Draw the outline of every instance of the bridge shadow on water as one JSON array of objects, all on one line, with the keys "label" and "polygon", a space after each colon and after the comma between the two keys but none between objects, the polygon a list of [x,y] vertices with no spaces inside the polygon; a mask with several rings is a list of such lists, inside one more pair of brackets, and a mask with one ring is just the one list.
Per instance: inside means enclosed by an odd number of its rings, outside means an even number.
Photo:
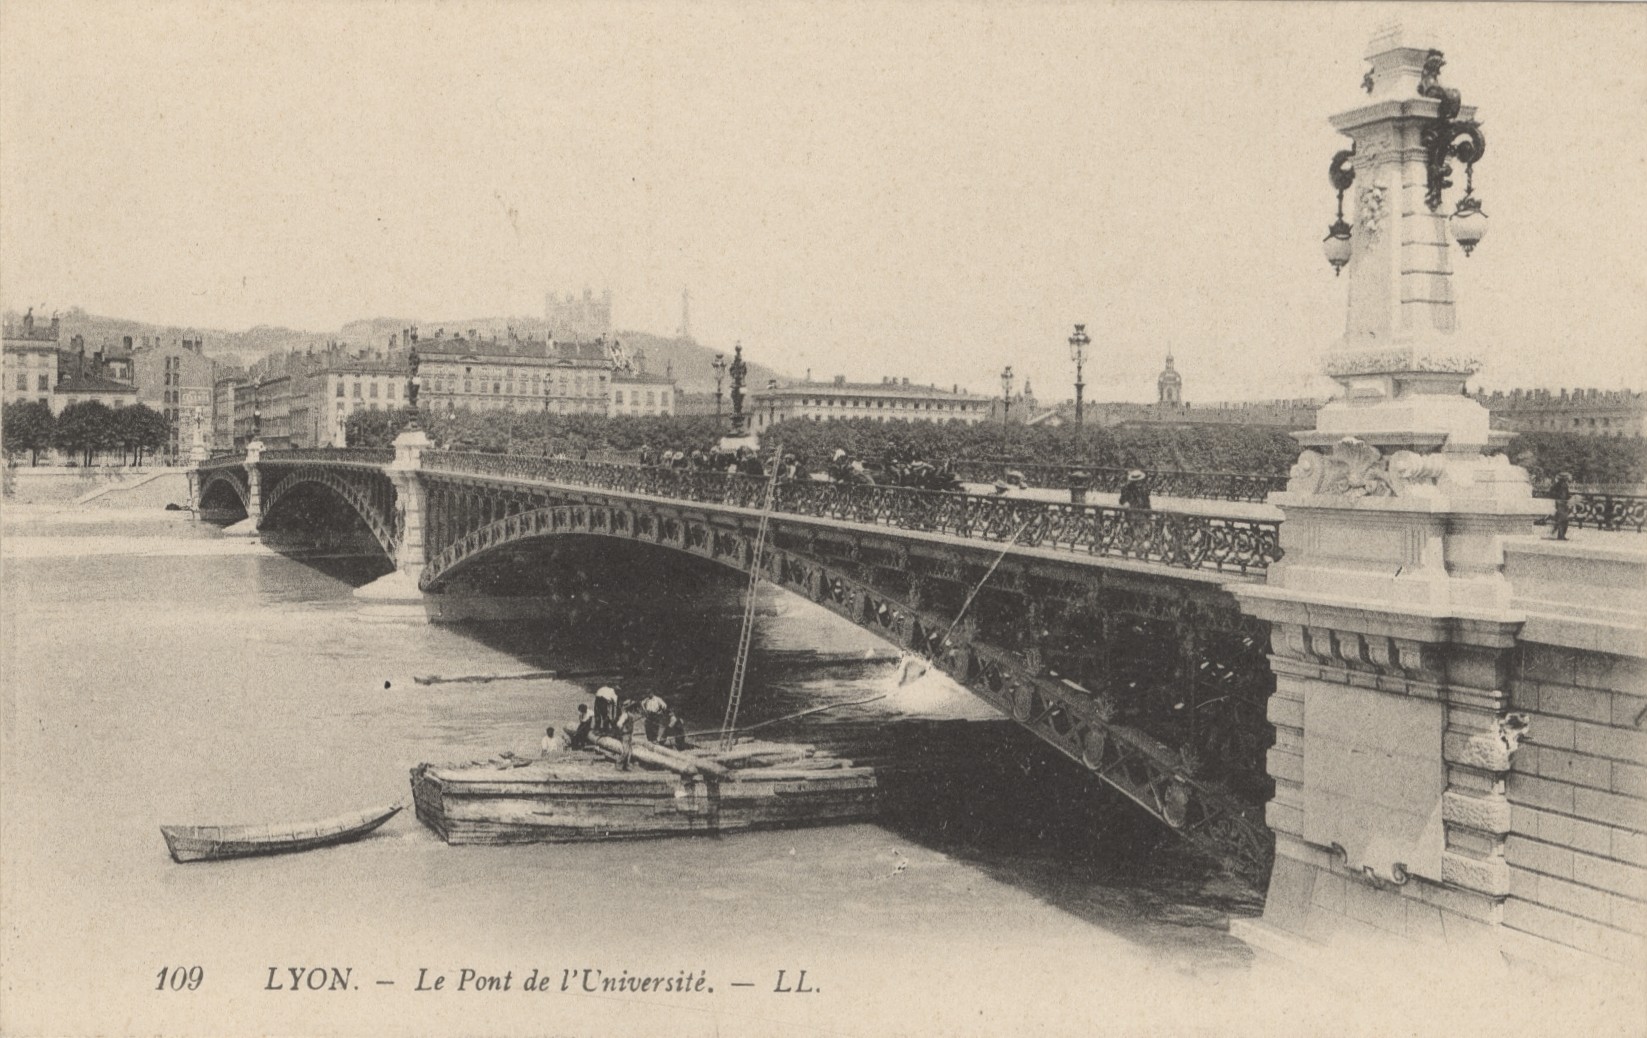
[{"label": "bridge shadow on water", "polygon": [[1248,947],[1228,935],[1229,918],[1259,916],[1264,898],[1204,857],[1117,791],[1012,724],[980,723],[980,747],[965,766],[890,775],[883,783],[883,826],[912,841],[976,867],[990,877],[1165,957],[1185,958],[1199,966],[1242,966],[1252,960]]},{"label": "bridge shadow on water", "polygon": [[[1251,960],[1247,947],[1228,935],[1229,918],[1259,915],[1263,896],[1227,874],[1117,791],[1011,722],[985,721],[971,726],[963,748],[932,767],[884,771],[882,827],[1157,954],[1201,966],[1239,967]],[[741,619],[742,578],[705,562],[672,554],[577,550],[561,547],[475,574],[474,590],[548,593],[556,603],[550,615],[536,620],[459,626],[470,638],[521,661],[522,669],[552,670],[618,686],[627,698],[658,692],[685,715],[691,730],[713,729],[723,711]],[[786,602],[787,593],[773,591],[762,599],[741,722],[758,723],[831,702],[848,704],[893,687],[893,669],[884,661],[897,651],[833,616],[814,621],[811,607]],[[761,733],[793,742],[851,741],[844,730],[902,720],[899,712],[871,705],[823,713]]]}]

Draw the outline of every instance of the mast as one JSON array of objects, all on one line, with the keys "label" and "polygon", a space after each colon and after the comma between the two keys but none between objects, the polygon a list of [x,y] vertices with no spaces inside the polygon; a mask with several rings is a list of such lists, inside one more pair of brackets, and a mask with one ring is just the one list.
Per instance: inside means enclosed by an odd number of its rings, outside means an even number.
[{"label": "mast", "polygon": [[720,749],[729,749],[734,745],[736,725],[746,673],[748,656],[751,645],[758,588],[771,515],[782,454],[781,444],[776,444],[774,451],[750,565],[749,580],[746,591],[744,612],[725,717],[723,721]]}]

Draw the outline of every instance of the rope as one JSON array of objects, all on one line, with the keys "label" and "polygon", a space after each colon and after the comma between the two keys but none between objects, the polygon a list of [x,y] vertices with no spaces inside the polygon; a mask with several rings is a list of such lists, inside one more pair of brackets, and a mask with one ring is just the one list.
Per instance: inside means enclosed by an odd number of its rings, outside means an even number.
[{"label": "rope", "polygon": [[[742,729],[726,727],[689,733],[692,737],[712,735],[718,735],[728,742],[738,734],[750,732],[775,724],[839,708],[866,704],[890,697],[893,692],[885,692],[858,699],[810,708],[755,724]],[[1019,526],[969,595],[939,644],[938,651],[942,651],[956,627],[969,609],[982,589],[1032,520],[1027,518]]]},{"label": "rope", "polygon": [[1030,517],[1022,522],[999,554],[991,564],[984,575],[970,593],[940,642],[934,655],[943,651],[958,624],[967,612],[984,586],[1004,559],[1034,517]]}]

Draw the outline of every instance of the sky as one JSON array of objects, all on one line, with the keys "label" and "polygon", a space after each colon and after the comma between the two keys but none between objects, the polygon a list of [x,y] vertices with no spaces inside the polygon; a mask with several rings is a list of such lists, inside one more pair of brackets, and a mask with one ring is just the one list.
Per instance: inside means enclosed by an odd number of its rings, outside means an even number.
[{"label": "sky", "polygon": [[1007,364],[1045,400],[1072,395],[1068,335],[1079,320],[1090,334],[1088,399],[1151,399],[1164,354],[1174,353],[1191,402],[1321,394],[1316,358],[1343,330],[1345,295],[1319,249],[1335,204],[1325,169],[1343,141],[1326,118],[1358,103],[1367,40],[1394,19],[1446,51],[1445,81],[1477,108],[1490,144],[1475,176],[1493,231],[1468,261],[1454,253],[1460,326],[1486,357],[1481,386],[1647,386],[1647,5],[712,3],[98,3],[10,0],[0,10],[0,305],[44,313],[70,306],[167,325],[235,330],[266,323],[326,332],[359,317],[542,314],[544,290],[613,289],[618,327],[673,333],[689,285],[694,335],[797,375],[897,376],[997,393]]}]

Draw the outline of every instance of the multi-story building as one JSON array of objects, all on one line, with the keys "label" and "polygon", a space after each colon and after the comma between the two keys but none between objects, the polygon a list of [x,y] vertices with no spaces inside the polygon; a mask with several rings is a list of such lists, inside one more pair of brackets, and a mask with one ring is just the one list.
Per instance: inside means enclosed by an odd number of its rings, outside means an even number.
[{"label": "multi-story building", "polygon": [[1498,390],[1489,395],[1479,391],[1473,397],[1489,409],[1494,427],[1519,432],[1550,431],[1591,436],[1641,438],[1647,416],[1647,394],[1638,391],[1589,389],[1533,390],[1516,389],[1507,394]]},{"label": "multi-story building", "polygon": [[54,317],[47,328],[36,324],[31,310],[15,325],[8,323],[0,336],[3,347],[3,366],[0,370],[0,377],[3,381],[3,394],[0,399],[9,404],[15,401],[33,401],[51,404],[53,390],[59,379],[59,319]]},{"label": "multi-story building", "polygon": [[235,389],[245,383],[247,377],[244,371],[236,370],[226,374],[221,374],[214,381],[210,448],[215,451],[226,451],[234,449],[237,445],[235,418]]},{"label": "multi-story building", "polygon": [[607,414],[611,405],[612,353],[603,341],[577,343],[521,338],[500,340],[439,334],[433,339],[420,339],[415,328],[403,334],[403,341],[419,353],[421,386],[420,405],[433,410],[492,410],[535,411],[557,414]]},{"label": "multi-story building", "polygon": [[97,401],[112,409],[129,406],[138,402],[138,393],[134,386],[95,374],[70,375],[58,381],[51,396],[50,405],[54,414],[61,414],[64,409],[76,403]]},{"label": "multi-story building", "polygon": [[305,376],[304,394],[294,400],[291,423],[296,446],[328,445],[341,446],[346,444],[346,424],[349,415],[362,410],[396,410],[409,405],[406,398],[408,371],[405,362],[390,360],[386,354],[361,351],[353,357],[328,358],[327,363],[311,369]]},{"label": "multi-story building", "polygon": [[935,385],[911,384],[910,379],[884,378],[878,383],[849,383],[840,374],[830,382],[804,381],[751,390],[744,404],[756,430],[787,419],[827,420],[865,418],[881,421],[901,420],[978,424],[988,419],[992,398],[959,391],[958,386],[946,391]]},{"label": "multi-story building", "polygon": [[163,415],[171,431],[161,452],[174,459],[188,452],[192,439],[192,417],[197,411],[208,418],[215,403],[215,363],[203,353],[204,339],[187,337],[166,342],[158,336],[147,337],[131,351],[132,373],[140,401]]},{"label": "multi-story building", "polygon": [[620,369],[613,371],[611,378],[611,398],[608,414],[612,416],[629,415],[670,415],[675,413],[675,381],[668,375],[648,374],[642,371],[627,372]]},{"label": "multi-story building", "polygon": [[546,293],[545,308],[549,337],[563,341],[586,342],[610,336],[612,329],[612,293],[610,289],[603,290],[599,300],[595,299],[590,288],[585,287],[581,299],[570,293],[558,298],[554,292]]}]

